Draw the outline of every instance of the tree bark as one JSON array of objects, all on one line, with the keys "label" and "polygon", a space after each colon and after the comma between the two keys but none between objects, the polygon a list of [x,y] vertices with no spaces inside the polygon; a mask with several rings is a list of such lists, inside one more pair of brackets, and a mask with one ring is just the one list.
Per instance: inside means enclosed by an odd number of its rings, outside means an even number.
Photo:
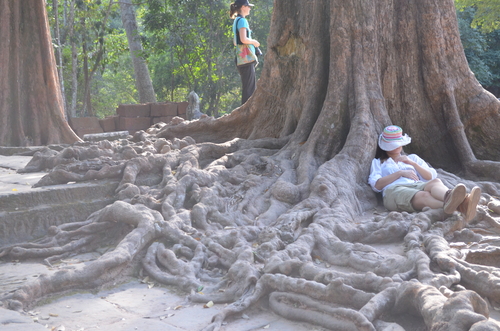
[{"label": "tree bark", "polygon": [[87,49],[87,42],[85,18],[81,18],[81,22],[83,27],[83,40],[82,44],[83,66],[83,74],[84,78],[83,87],[83,94],[82,117],[90,116],[88,117],[94,116],[92,105],[91,94],[91,81],[93,77],[92,73],[89,67],[89,55]]},{"label": "tree bark", "polygon": [[137,26],[135,10],[130,0],[120,1],[120,8],[123,25],[126,31],[131,57],[134,68],[136,86],[139,93],[139,98],[141,103],[156,102],[156,97],[146,62],[142,54],[143,52],[143,48]]},{"label": "tree bark", "polygon": [[61,38],[59,20],[59,5],[58,0],[53,0],[53,8],[55,24],[54,28],[56,51],[57,56],[56,61],[58,72],[58,76],[60,84],[61,93],[63,100],[63,105],[65,117],[67,120],[67,113],[66,108],[67,108],[65,96],[63,69],[62,45]]},{"label": "tree bark", "polygon": [[71,117],[77,117],[76,106],[77,102],[78,88],[78,55],[75,37],[75,31],[74,27],[75,23],[75,1],[71,0],[69,4],[70,10],[68,21],[68,29],[69,41],[71,45],[71,63],[72,67],[71,84],[72,88],[71,95],[71,104],[69,107],[69,113]]},{"label": "tree bark", "polygon": [[72,131],[65,119],[63,103],[50,34],[45,5],[43,0],[13,1],[1,0],[0,5],[0,113],[2,119],[0,126],[0,145],[13,146],[38,145],[45,145],[57,143],[72,143],[80,140],[76,134]]}]

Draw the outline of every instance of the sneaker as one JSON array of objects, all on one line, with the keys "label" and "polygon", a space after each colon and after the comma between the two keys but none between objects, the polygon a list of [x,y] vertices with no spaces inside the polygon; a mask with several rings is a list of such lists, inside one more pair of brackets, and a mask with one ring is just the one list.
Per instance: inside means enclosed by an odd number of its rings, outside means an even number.
[{"label": "sneaker", "polygon": [[461,184],[457,184],[454,188],[450,190],[445,194],[444,205],[444,212],[447,214],[452,214],[464,200],[466,196],[466,189],[465,185]]},{"label": "sneaker", "polygon": [[478,203],[481,196],[481,190],[480,188],[476,186],[471,190],[470,194],[467,194],[466,197],[462,203],[458,206],[457,210],[463,214],[466,221],[468,222],[474,218],[476,216],[477,208]]}]

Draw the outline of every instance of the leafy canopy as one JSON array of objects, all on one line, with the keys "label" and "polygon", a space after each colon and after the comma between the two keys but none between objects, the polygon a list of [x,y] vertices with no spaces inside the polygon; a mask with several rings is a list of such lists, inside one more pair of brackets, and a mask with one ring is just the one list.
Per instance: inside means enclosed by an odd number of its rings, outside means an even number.
[{"label": "leafy canopy", "polygon": [[459,11],[463,11],[469,7],[473,7],[476,11],[473,19],[471,23],[471,27],[481,29],[483,32],[488,33],[500,29],[500,1],[496,0],[455,0],[456,7]]},{"label": "leafy canopy", "polygon": [[496,89],[500,88],[500,32],[498,24],[498,19],[500,12],[500,1],[478,0],[456,0],[457,14],[461,39],[470,68],[474,73],[479,82],[487,88],[491,88]]}]

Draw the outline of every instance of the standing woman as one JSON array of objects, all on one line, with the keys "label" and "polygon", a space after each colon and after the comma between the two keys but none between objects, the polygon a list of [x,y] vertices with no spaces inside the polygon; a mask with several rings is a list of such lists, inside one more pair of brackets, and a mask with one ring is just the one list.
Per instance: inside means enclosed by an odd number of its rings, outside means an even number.
[{"label": "standing woman", "polygon": [[230,5],[230,17],[234,20],[233,27],[234,43],[236,47],[236,63],[242,82],[242,104],[244,104],[256,89],[256,84],[255,67],[258,63],[255,48],[260,46],[259,42],[251,38],[251,31],[247,20],[245,17],[249,15],[251,9],[254,5],[249,3],[248,0],[235,0],[235,2]]}]

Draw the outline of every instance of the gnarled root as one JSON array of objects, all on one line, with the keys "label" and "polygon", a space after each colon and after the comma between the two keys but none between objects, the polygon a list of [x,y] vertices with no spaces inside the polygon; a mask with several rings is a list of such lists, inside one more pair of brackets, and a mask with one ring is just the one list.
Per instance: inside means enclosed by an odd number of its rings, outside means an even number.
[{"label": "gnarled root", "polygon": [[[46,236],[31,243],[16,244],[5,247],[0,251],[0,257],[6,256],[15,259],[21,260],[31,258],[51,258],[47,261],[54,261],[54,256],[58,255],[62,256],[68,253],[78,253],[83,250],[87,251],[94,247],[98,246],[101,241],[106,240],[108,244],[113,238],[107,235],[109,229],[118,225],[114,222],[102,221],[98,220],[102,210],[92,214],[85,222],[80,222],[50,227]],[[112,234],[118,235],[123,231],[113,231]]]},{"label": "gnarled root", "polygon": [[288,319],[307,322],[313,324],[319,325],[328,329],[334,330],[371,331],[375,331],[373,324],[362,314],[355,310],[346,308],[336,308],[330,307],[328,303],[321,303],[313,300],[308,297],[303,295],[278,292],[274,292],[270,294],[269,301],[271,309],[278,314]]},{"label": "gnarled root", "polygon": [[222,303],[233,302],[247,293],[252,292],[260,276],[260,274],[253,264],[253,255],[250,249],[245,249],[240,253],[236,262],[234,262],[224,278],[220,283],[208,288],[203,292],[206,294],[195,294],[190,296],[189,299],[194,302],[205,302],[212,301],[216,303]]},{"label": "gnarled root", "polygon": [[491,304],[497,307],[500,307],[500,289],[498,285],[500,282],[500,270],[497,268],[471,264],[457,259],[457,270],[461,276],[461,284],[467,288],[476,292],[482,296],[489,299]]},{"label": "gnarled root", "polygon": [[466,170],[480,178],[488,178],[495,181],[500,181],[500,162],[485,160],[479,160],[475,159],[477,160],[472,160],[466,164]]},{"label": "gnarled root", "polygon": [[[154,242],[148,249],[146,256],[142,262],[144,268],[150,276],[159,282],[166,285],[174,285],[187,292],[200,288],[203,285],[197,280],[195,276],[200,265],[199,261],[200,255],[203,255],[201,245],[197,249],[193,260],[193,264],[184,262],[176,258],[174,253],[170,250],[166,249],[162,243]],[[167,272],[162,271],[157,262],[157,259],[161,265],[169,271]]]},{"label": "gnarled root", "polygon": [[117,202],[106,207],[95,215],[94,222],[121,222],[134,226],[133,230],[124,237],[114,250],[107,252],[99,258],[75,270],[61,270],[50,276],[43,275],[34,281],[7,295],[0,299],[9,307],[13,309],[20,309],[35,302],[42,297],[57,292],[77,288],[94,288],[116,278],[120,273],[142,249],[151,243],[158,235],[157,226],[163,222],[162,216],[157,212],[140,205],[133,206],[123,202]]},{"label": "gnarled root", "polygon": [[488,320],[489,313],[487,304],[477,293],[470,291],[463,291],[454,293],[450,291],[445,291],[448,297],[444,295],[434,287],[422,284],[415,281],[411,281],[402,284],[396,301],[395,307],[397,311],[405,312],[409,312],[417,316],[422,316],[427,327],[431,330],[467,331],[477,323],[484,322]]}]

